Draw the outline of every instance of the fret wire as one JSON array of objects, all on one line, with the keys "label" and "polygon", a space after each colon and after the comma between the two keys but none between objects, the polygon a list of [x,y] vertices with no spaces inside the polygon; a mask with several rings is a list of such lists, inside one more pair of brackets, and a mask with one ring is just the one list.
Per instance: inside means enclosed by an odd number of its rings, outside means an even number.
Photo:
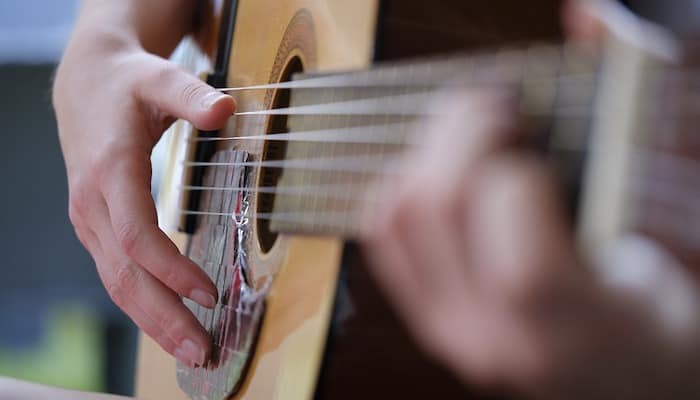
[{"label": "fret wire", "polygon": [[[310,207],[308,203],[305,205],[311,209],[313,219],[315,222],[319,222],[319,213],[324,212],[320,210],[319,204],[323,198],[323,204],[325,207],[329,207],[328,198],[324,198],[318,195],[318,193],[314,193],[311,199]],[[336,155],[334,152],[334,143],[322,143],[318,146],[322,149],[321,154],[328,154],[335,159]],[[334,89],[326,92],[328,98],[324,103],[332,103],[337,101],[336,98],[338,91]],[[320,185],[323,181],[325,171],[317,171],[311,182]],[[321,127],[322,126],[330,125],[331,119],[331,115],[325,115],[320,118]],[[342,127],[343,117],[340,121]]]},{"label": "fret wire", "polygon": [[[339,199],[336,197],[333,198],[335,204],[331,209],[351,209],[351,205],[356,205],[357,203],[353,204],[352,199],[349,197],[353,194],[347,195],[346,193],[346,197],[342,198],[342,205],[339,206],[337,203]],[[346,214],[343,219],[342,224],[344,230],[347,230],[350,225],[349,219],[347,218],[348,214]],[[344,117],[343,121],[346,127],[351,126],[352,120],[351,122],[352,117],[348,115]],[[354,99],[357,92],[357,88],[350,88],[350,97]],[[348,179],[350,180],[350,184],[354,184],[354,177],[352,176]],[[335,150],[337,147],[337,142],[330,145]],[[364,149],[360,153],[365,153],[370,149]]]}]

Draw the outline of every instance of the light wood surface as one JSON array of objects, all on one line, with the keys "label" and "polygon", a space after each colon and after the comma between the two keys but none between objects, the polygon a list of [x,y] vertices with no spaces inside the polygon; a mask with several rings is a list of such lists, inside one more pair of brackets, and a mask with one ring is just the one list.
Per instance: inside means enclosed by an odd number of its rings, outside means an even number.
[{"label": "light wood surface", "polygon": [[[275,275],[255,356],[242,389],[235,398],[268,399],[307,399],[312,397],[323,352],[333,302],[342,246],[340,238],[281,237],[269,253],[265,255],[257,245],[250,258],[255,277]],[[367,68],[372,57],[378,5],[377,0],[288,0],[240,0],[228,83],[232,86],[259,84],[279,79],[279,68],[292,56],[301,57],[308,72]],[[175,361],[146,336],[141,334],[137,371],[137,397],[144,399],[186,399],[176,382]],[[180,181],[172,158],[168,163],[174,175],[164,180],[159,207],[167,217],[161,219],[161,225],[176,243],[183,248],[186,237],[171,229],[176,223],[170,219],[177,202],[173,200]],[[270,94],[263,92],[246,92],[237,97],[239,110],[253,110],[268,106]],[[231,122],[223,134],[229,136],[264,129],[266,121],[247,120]],[[184,154],[182,136],[172,136],[171,155]],[[309,17],[297,28],[289,28],[290,22],[301,13]],[[258,156],[262,150],[261,144],[251,144],[244,149]]]}]

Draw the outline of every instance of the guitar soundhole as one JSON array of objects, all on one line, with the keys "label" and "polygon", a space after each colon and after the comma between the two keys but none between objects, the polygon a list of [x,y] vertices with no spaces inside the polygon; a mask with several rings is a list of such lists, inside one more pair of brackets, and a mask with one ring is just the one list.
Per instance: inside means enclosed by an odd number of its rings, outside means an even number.
[{"label": "guitar soundhole", "polygon": [[[257,225],[258,239],[261,250],[265,253],[269,252],[276,242],[278,234],[270,230],[270,218],[257,218]],[[287,148],[287,142],[281,141],[266,141],[264,145],[262,161],[284,160]],[[266,188],[276,187],[283,172],[282,168],[261,168],[258,186]],[[272,115],[268,122],[266,134],[288,133],[287,120],[287,115]],[[259,193],[256,212],[260,215],[265,215],[273,212],[275,197],[275,193]],[[280,82],[289,81],[294,74],[303,72],[303,63],[299,57],[293,56],[288,62],[282,73]],[[290,106],[291,91],[287,89],[275,90],[272,108],[286,108]]]}]

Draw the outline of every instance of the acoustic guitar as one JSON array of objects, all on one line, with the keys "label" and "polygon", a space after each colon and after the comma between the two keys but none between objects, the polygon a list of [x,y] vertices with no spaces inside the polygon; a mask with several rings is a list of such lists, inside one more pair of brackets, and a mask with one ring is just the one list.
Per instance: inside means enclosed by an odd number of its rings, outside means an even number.
[{"label": "acoustic guitar", "polygon": [[[220,132],[196,132],[185,122],[178,122],[160,145],[167,155],[158,200],[160,226],[177,245],[206,271],[219,288],[220,300],[214,311],[183,300],[212,336],[214,352],[206,366],[192,369],[177,363],[142,334],[138,358],[137,395],[142,398],[193,399],[313,399],[335,302],[344,240],[358,236],[372,212],[378,186],[400,173],[395,162],[406,149],[421,145],[410,136],[433,111],[426,107],[436,91],[495,85],[509,85],[520,98],[520,113],[530,133],[528,143],[555,165],[564,185],[570,188],[572,213],[577,219],[582,249],[590,255],[625,232],[643,232],[667,244],[687,263],[697,259],[698,235],[689,235],[688,223],[699,211],[687,199],[700,172],[695,156],[700,142],[679,123],[692,120],[692,110],[682,107],[695,80],[675,42],[665,33],[634,26],[611,39],[603,58],[595,58],[565,44],[525,46],[520,49],[447,56],[437,55],[518,42],[559,42],[558,1],[530,2],[516,13],[509,1],[477,2],[447,1],[309,0],[232,0],[215,2],[211,52],[192,57],[211,85],[225,89],[237,99],[238,112]],[[486,9],[511,9],[496,22]]]}]

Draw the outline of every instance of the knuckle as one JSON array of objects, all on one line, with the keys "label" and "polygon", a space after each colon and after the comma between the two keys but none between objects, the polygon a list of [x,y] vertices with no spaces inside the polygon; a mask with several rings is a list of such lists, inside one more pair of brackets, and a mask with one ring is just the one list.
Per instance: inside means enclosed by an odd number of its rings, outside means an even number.
[{"label": "knuckle", "polygon": [[129,221],[124,223],[119,226],[116,233],[118,242],[125,253],[131,256],[135,252],[141,238],[143,234],[143,229],[139,225],[134,222]]},{"label": "knuckle", "polygon": [[75,234],[78,239],[83,246],[90,251],[91,250],[91,244],[88,239],[87,235],[81,227],[75,226],[74,229]]},{"label": "knuckle", "polygon": [[184,105],[189,105],[206,94],[208,90],[203,84],[199,82],[194,81],[186,83],[182,86],[179,92],[179,98],[180,102]]},{"label": "knuckle", "polygon": [[382,215],[378,219],[372,235],[374,239],[384,240],[390,238],[397,238],[403,225],[404,214],[409,200],[399,196],[390,200],[382,210]]},{"label": "knuckle", "polygon": [[164,331],[160,330],[152,336],[155,341],[160,345],[162,349],[168,353],[172,354],[176,350],[175,345],[168,335]]},{"label": "knuckle", "polygon": [[139,272],[128,263],[119,265],[116,270],[116,282],[115,289],[120,295],[123,294],[132,299],[136,295],[139,279]]},{"label": "knuckle", "polygon": [[195,79],[190,79],[189,74],[178,66],[171,63],[166,63],[157,70],[156,75],[157,82],[161,82],[164,87],[176,88],[177,101],[184,105],[188,105],[203,95],[207,93],[207,87],[201,82]]},{"label": "knuckle", "polygon": [[156,79],[155,82],[161,82],[165,85],[169,85],[176,84],[180,79],[183,71],[178,66],[168,62],[164,64],[158,66],[152,79]]},{"label": "knuckle", "polygon": [[110,181],[114,170],[123,157],[119,154],[113,143],[109,143],[104,146],[105,147],[97,152],[93,161],[92,167],[90,172],[92,181],[95,182],[95,186],[100,188]]},{"label": "knuckle", "polygon": [[178,290],[180,284],[180,280],[179,275],[176,269],[171,267],[172,268],[168,268],[164,277],[164,283],[169,287],[175,290]]},{"label": "knuckle", "polygon": [[76,184],[70,189],[69,210],[69,217],[74,226],[80,225],[83,219],[87,217],[90,205],[90,199],[84,184]]},{"label": "knuckle", "polygon": [[74,227],[78,230],[78,227],[82,225],[82,221],[86,212],[86,204],[82,201],[74,201],[72,198],[69,204],[68,215],[69,213],[69,219]]},{"label": "knuckle", "polygon": [[161,312],[158,321],[159,326],[163,329],[164,333],[168,333],[172,335],[180,336],[185,334],[184,325],[182,320],[177,313],[173,312]]},{"label": "knuckle", "polygon": [[120,309],[124,310],[126,305],[126,301],[118,284],[109,284],[106,288],[108,294],[113,303],[117,305]]},{"label": "knuckle", "polygon": [[457,217],[456,213],[461,207],[459,206],[463,203],[461,193],[453,188],[445,188],[443,189],[439,189],[438,196],[430,196],[430,199],[425,199],[426,203],[423,204],[429,204],[431,208],[437,211],[436,217],[444,222],[448,222],[444,220],[450,220]]},{"label": "knuckle", "polygon": [[424,209],[426,203],[422,203],[420,196],[407,196],[398,203],[390,216],[391,218],[390,222],[392,226],[392,230],[398,233],[403,232],[407,229],[415,228],[416,218],[426,211]]}]

